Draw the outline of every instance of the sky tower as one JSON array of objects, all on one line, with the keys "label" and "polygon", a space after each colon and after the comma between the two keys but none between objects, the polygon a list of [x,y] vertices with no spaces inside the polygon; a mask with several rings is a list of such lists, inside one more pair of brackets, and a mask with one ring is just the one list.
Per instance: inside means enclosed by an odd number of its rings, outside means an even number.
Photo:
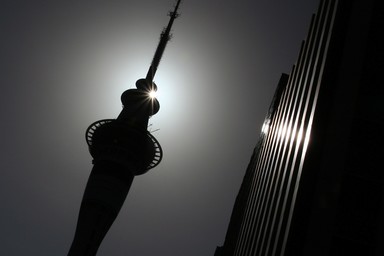
[{"label": "sky tower", "polygon": [[158,100],[154,96],[157,87],[153,80],[158,66],[167,43],[171,37],[170,32],[174,21],[178,16],[177,11],[182,0],[178,0],[173,11],[169,12],[170,19],[168,24],[161,34],[160,40],[150,67],[145,78],[137,80],[135,89],[126,90],[121,96],[123,108],[117,119],[106,119],[97,121],[90,125],[86,132],[86,140],[93,159],[93,168],[87,183],[81,204],[75,235],[68,256],[94,256],[107,232],[116,218],[126,198],[134,177],[145,173],[159,164],[162,158],[162,149],[159,143],[153,135],[147,131],[149,117],[156,114],[160,107]]}]

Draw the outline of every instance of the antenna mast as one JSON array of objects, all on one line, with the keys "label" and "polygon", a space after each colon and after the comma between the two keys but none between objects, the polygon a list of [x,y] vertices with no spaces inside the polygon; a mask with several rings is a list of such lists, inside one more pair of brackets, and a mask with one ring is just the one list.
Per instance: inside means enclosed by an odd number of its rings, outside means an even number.
[{"label": "antenna mast", "polygon": [[175,6],[174,11],[170,11],[169,13],[170,19],[168,24],[166,28],[165,27],[162,33],[161,32],[160,40],[150,67],[147,74],[146,79],[146,83],[151,84],[152,83],[155,75],[162,56],[168,41],[171,39],[172,35],[170,34],[171,28],[175,19],[179,16],[179,13],[177,13],[181,0],[178,0]]}]

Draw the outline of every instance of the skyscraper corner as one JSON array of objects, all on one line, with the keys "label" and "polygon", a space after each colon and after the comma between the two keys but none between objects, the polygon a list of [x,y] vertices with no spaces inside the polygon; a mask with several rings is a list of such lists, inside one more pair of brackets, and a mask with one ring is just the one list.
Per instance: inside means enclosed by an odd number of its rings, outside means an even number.
[{"label": "skyscraper corner", "polygon": [[263,127],[259,141],[251,158],[235,203],[223,246],[217,248],[215,256],[308,255],[384,255],[384,176],[381,166],[384,120],[382,74],[384,70],[384,44],[381,34],[384,29],[383,2],[376,0],[321,0],[317,13],[313,16],[306,40],[302,44],[297,61],[288,76],[282,75]]}]

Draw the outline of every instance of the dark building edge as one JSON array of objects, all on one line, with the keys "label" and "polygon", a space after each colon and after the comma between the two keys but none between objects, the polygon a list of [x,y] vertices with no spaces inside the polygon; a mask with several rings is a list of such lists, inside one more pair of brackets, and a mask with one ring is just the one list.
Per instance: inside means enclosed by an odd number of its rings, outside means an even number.
[{"label": "dark building edge", "polygon": [[[255,165],[258,159],[259,152],[265,137],[264,133],[261,133],[258,141],[255,147],[242,182],[240,189],[236,198],[233,210],[231,216],[229,225],[227,231],[225,241],[223,246],[216,247],[215,256],[233,255],[235,249],[237,238],[239,234],[244,213],[250,191],[252,179],[254,175],[255,169]],[[288,74],[283,73],[281,76],[267,114],[265,120],[271,120],[276,111],[282,94],[284,90],[289,78]]]}]

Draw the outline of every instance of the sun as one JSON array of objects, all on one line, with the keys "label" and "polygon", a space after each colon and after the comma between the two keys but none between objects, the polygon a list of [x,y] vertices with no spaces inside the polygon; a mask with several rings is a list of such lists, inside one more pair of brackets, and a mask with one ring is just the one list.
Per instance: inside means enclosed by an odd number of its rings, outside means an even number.
[{"label": "sun", "polygon": [[155,90],[151,90],[148,94],[151,99],[152,99],[156,98],[157,94]]}]

